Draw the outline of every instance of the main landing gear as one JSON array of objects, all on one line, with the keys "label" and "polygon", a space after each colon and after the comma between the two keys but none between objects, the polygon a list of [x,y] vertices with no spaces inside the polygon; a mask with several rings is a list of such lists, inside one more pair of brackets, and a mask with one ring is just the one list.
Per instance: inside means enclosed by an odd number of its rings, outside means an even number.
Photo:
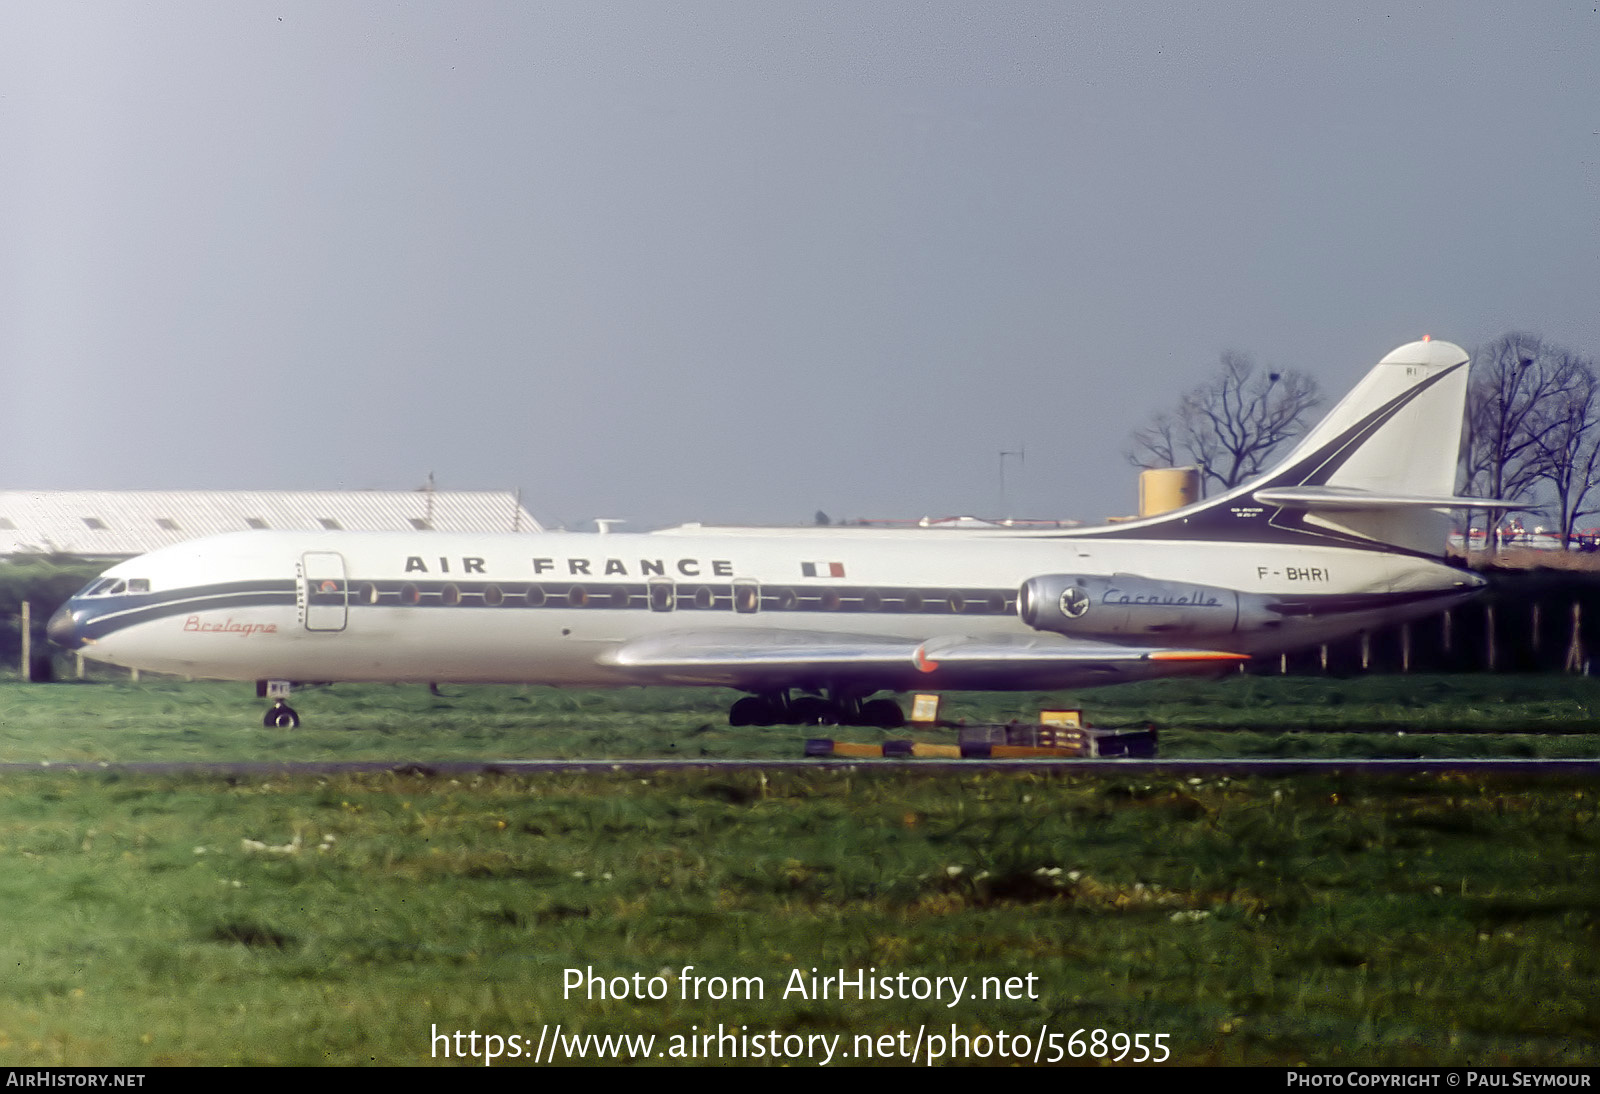
[{"label": "main landing gear", "polygon": [[735,726],[810,725],[848,725],[892,729],[904,725],[905,717],[898,703],[888,698],[867,700],[805,694],[791,697],[788,690],[747,696],[735,702],[729,712],[729,725]]}]

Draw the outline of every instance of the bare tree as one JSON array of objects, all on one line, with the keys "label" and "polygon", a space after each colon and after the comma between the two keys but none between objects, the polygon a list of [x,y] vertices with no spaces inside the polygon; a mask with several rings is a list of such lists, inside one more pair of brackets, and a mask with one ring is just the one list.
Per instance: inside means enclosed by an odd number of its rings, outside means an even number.
[{"label": "bare tree", "polygon": [[1566,535],[1593,485],[1595,430],[1600,411],[1592,366],[1584,359],[1529,333],[1507,333],[1474,351],[1464,447],[1465,491],[1487,497],[1528,502],[1530,509],[1536,508],[1541,486],[1548,486],[1555,492],[1562,532]]},{"label": "bare tree", "polygon": [[1133,433],[1133,449],[1126,454],[1133,465],[1145,468],[1198,465],[1205,482],[1226,490],[1260,474],[1281,444],[1304,430],[1306,415],[1323,401],[1314,378],[1297,371],[1259,371],[1247,355],[1231,351],[1224,353],[1217,376],[1184,395],[1175,410],[1159,412]]},{"label": "bare tree", "polygon": [[1585,508],[1590,495],[1600,483],[1600,387],[1591,362],[1566,351],[1558,351],[1558,368],[1571,373],[1569,384],[1550,398],[1542,414],[1546,422],[1537,439],[1539,476],[1548,489],[1562,545],[1570,543],[1577,518],[1594,510]]}]

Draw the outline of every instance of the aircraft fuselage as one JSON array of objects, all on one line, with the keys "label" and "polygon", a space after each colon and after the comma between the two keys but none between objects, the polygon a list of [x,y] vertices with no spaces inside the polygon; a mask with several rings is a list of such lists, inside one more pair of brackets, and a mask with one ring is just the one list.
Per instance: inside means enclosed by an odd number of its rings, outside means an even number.
[{"label": "aircraft fuselage", "polygon": [[[1482,581],[1442,561],[1371,549],[1110,539],[1099,529],[1071,532],[752,529],[697,533],[488,535],[251,532],[177,545],[118,565],[67,605],[52,626],[52,636],[106,662],[168,673],[232,679],[505,682],[581,685],[707,683],[760,690],[771,674],[759,666],[630,664],[618,654],[639,643],[713,630],[735,642],[739,633],[813,632],[916,647],[932,638],[1026,643],[1044,651],[1079,643],[1190,645],[1253,654],[1316,643],[1383,623],[1440,610],[1475,590]],[[887,689],[922,687],[1042,688],[1111,681],[1073,661],[983,665],[942,674],[905,659],[903,665],[821,666],[817,685],[845,678]],[[1043,574],[1082,591],[1081,631],[1061,633],[1023,620],[1018,592]],[[1195,669],[1194,665],[1149,663],[1118,668],[1119,680]]]}]

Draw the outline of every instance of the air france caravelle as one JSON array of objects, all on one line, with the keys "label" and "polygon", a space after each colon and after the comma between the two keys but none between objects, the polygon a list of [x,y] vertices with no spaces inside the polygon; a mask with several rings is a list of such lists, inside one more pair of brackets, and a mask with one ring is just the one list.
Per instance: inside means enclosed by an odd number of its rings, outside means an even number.
[{"label": "air france caravelle", "polygon": [[[877,691],[1072,688],[1225,668],[1245,658],[1313,644],[1442,610],[1481,589],[1484,580],[1443,557],[1452,509],[1511,507],[1453,495],[1467,381],[1467,354],[1456,345],[1424,339],[1390,352],[1277,467],[1250,483],[1180,509],[1131,522],[1072,530],[680,527],[646,534],[511,534],[240,532],[170,546],[116,565],[66,603],[48,624],[53,641],[110,664],[195,677],[290,682],[346,681],[720,686],[745,691],[728,715],[733,725],[833,722],[891,727],[902,723],[900,706]],[[297,726],[299,716],[280,699],[263,720],[268,725]]]}]

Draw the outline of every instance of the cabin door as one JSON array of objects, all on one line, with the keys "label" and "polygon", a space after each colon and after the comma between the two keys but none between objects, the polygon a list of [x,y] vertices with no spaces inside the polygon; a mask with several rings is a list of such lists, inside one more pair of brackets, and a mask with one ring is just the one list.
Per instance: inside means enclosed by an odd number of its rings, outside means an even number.
[{"label": "cabin door", "polygon": [[337,632],[345,629],[348,617],[348,584],[343,556],[336,552],[304,552],[300,568],[299,595],[305,629],[316,632]]}]

